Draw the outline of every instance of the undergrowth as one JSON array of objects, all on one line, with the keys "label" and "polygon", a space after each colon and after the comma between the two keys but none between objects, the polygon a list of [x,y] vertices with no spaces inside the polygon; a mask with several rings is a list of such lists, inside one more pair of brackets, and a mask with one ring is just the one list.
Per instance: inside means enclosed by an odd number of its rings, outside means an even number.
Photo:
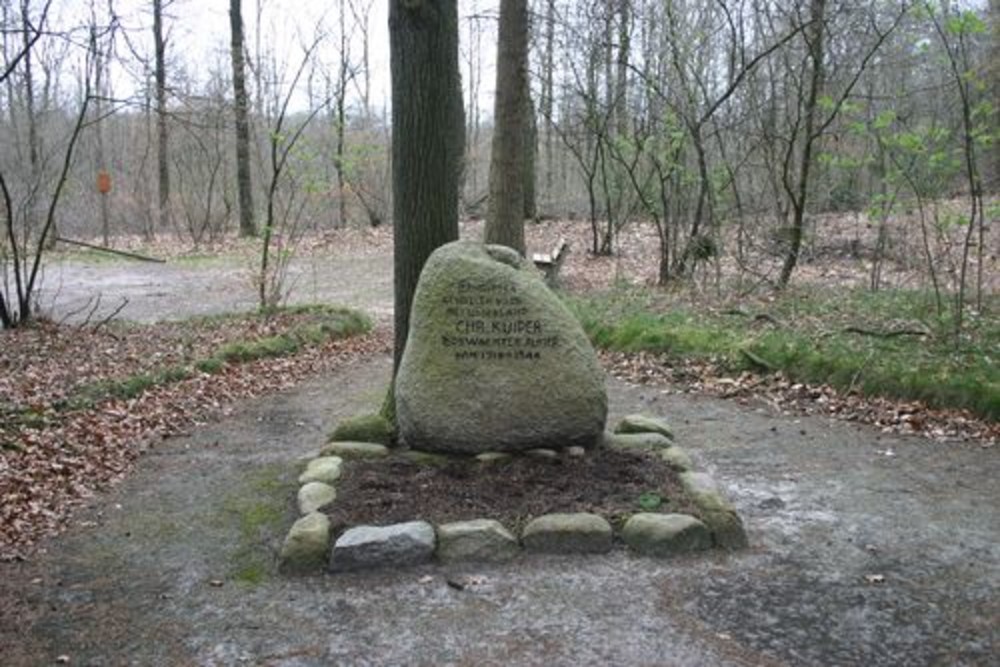
[{"label": "undergrowth", "polygon": [[931,295],[912,291],[871,292],[815,289],[808,291],[791,291],[765,299],[735,303],[694,303],[660,292],[644,290],[618,290],[601,295],[573,298],[568,301],[595,345],[605,349],[630,352],[644,351],[712,361],[729,371],[782,372],[795,381],[829,384],[843,390],[907,400],[920,400],[934,407],[967,409],[986,419],[1000,420],[1000,320],[996,302],[986,304],[985,314],[967,314],[964,333],[956,339],[951,318],[938,316]]}]

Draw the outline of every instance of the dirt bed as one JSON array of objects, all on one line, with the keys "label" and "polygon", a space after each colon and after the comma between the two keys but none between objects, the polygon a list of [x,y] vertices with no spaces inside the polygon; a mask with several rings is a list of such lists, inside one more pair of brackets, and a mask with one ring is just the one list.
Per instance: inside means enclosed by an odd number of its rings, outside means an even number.
[{"label": "dirt bed", "polygon": [[334,532],[362,524],[388,524],[421,519],[436,524],[479,518],[491,518],[518,532],[530,518],[552,512],[589,512],[601,515],[618,525],[629,515],[644,509],[698,515],[697,508],[685,495],[675,473],[653,453],[620,451],[601,447],[591,450],[581,457],[562,457],[550,460],[520,455],[506,461],[486,463],[465,459],[438,464],[420,464],[400,458],[346,462],[341,480],[337,483],[338,499],[328,511]]}]

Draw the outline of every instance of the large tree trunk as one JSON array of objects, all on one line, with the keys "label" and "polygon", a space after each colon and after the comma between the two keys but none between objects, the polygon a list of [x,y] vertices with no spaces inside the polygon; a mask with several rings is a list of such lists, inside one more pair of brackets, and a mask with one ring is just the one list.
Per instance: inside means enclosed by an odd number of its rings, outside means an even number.
[{"label": "large tree trunk", "polygon": [[254,216],[250,154],[250,138],[248,114],[248,102],[245,83],[244,43],[243,24],[241,12],[241,0],[230,0],[231,56],[233,73],[234,105],[236,136],[237,179],[241,236],[249,237],[256,236],[256,226]]},{"label": "large tree trunk", "polygon": [[464,125],[461,86],[458,64],[458,16],[456,0],[391,0],[389,17],[392,85],[392,165],[394,244],[394,369],[398,367],[407,339],[411,303],[420,272],[428,256],[438,247],[458,238],[458,188],[464,139]]},{"label": "large tree trunk", "polygon": [[153,0],[153,23],[155,62],[155,89],[157,144],[158,202],[156,228],[162,231],[169,227],[169,208],[170,188],[166,99],[166,76],[165,53],[166,45],[164,36],[162,16],[163,0]]},{"label": "large tree trunk", "polygon": [[523,255],[525,251],[523,220],[524,204],[526,113],[528,105],[524,98],[527,90],[527,57],[528,23],[527,0],[501,0],[500,9],[495,107],[495,119],[489,179],[490,187],[489,211],[485,231],[486,243],[501,244],[515,249]]}]

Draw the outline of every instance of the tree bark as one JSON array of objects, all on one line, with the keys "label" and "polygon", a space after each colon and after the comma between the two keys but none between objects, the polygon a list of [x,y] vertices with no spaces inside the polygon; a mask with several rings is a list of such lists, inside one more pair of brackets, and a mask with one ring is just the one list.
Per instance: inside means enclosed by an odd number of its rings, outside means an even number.
[{"label": "tree bark", "polygon": [[257,232],[255,223],[250,156],[250,138],[248,112],[248,102],[245,83],[244,41],[243,24],[241,12],[241,0],[230,0],[231,54],[233,74],[234,106],[236,137],[237,180],[240,223],[240,235],[246,237],[255,237]]},{"label": "tree bark", "polygon": [[427,258],[436,248],[458,238],[458,188],[464,144],[464,117],[458,59],[458,16],[456,0],[390,0],[389,18],[392,86],[392,165],[394,244],[394,369],[398,367],[406,344],[412,299],[420,273]]},{"label": "tree bark", "polygon": [[160,230],[169,229],[169,208],[170,186],[166,100],[166,68],[165,61],[166,43],[164,35],[162,18],[163,0],[153,0],[153,22],[155,65],[155,90],[157,145],[158,203],[156,227]]},{"label": "tree bark", "polygon": [[524,204],[526,115],[528,19],[527,0],[500,0],[500,11],[493,139],[489,178],[490,188],[489,209],[485,231],[485,242],[504,245],[516,250],[523,255],[525,251],[523,220]]}]

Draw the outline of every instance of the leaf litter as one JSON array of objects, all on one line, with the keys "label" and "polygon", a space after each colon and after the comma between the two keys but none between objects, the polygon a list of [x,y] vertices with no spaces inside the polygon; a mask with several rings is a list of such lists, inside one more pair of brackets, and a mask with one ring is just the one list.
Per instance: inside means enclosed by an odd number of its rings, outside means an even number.
[{"label": "leaf litter", "polygon": [[[228,343],[259,339],[288,331],[308,315],[289,313],[267,318],[251,315],[148,325],[125,325],[102,328],[55,326],[50,323],[4,332],[0,358],[0,561],[28,558],[41,538],[65,530],[74,510],[127,475],[142,452],[159,442],[226,413],[237,401],[285,389],[308,377],[328,371],[359,357],[391,349],[391,336],[380,328],[369,334],[303,346],[294,355],[223,364],[215,373],[201,372],[189,364],[210,356]],[[76,402],[72,398],[109,380],[119,380],[185,366],[187,373],[144,387],[128,398],[96,393],[96,400]]]}]

